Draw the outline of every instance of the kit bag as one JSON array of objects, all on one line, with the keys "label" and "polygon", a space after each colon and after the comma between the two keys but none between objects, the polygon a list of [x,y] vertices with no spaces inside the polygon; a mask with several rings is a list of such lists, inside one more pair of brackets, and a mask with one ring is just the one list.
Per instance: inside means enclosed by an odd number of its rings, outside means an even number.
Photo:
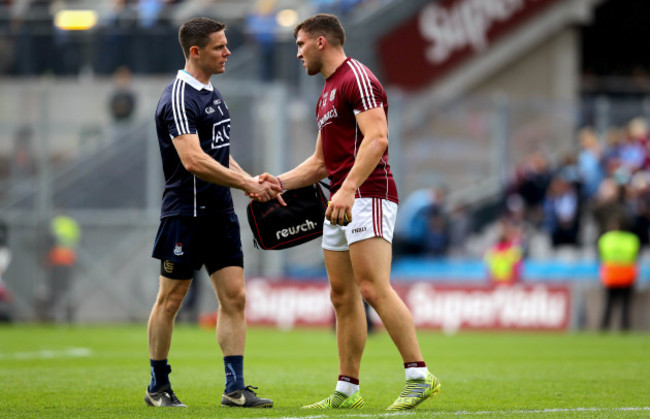
[{"label": "kit bag", "polygon": [[286,191],[281,195],[288,206],[283,206],[275,199],[263,203],[252,199],[247,208],[248,221],[254,236],[255,246],[265,250],[280,250],[296,246],[322,236],[324,218],[327,205],[327,200],[319,183],[305,187]]}]

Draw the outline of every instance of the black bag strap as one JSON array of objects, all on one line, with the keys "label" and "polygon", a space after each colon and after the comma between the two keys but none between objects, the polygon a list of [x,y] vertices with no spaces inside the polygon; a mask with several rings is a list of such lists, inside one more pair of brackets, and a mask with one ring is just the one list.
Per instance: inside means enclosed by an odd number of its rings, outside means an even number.
[{"label": "black bag strap", "polygon": [[325,188],[329,191],[331,189],[330,184],[326,183],[322,181],[319,181],[318,184],[319,184]]}]

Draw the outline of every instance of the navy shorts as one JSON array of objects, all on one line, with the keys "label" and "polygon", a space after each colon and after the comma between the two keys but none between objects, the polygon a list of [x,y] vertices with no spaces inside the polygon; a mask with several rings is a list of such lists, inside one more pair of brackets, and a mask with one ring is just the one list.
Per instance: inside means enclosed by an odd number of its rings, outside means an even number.
[{"label": "navy shorts", "polygon": [[161,275],[174,279],[192,279],[193,271],[205,266],[209,275],[224,267],[235,266],[243,267],[243,256],[238,218],[234,212],[229,214],[197,217],[168,217],[161,220],[154,246],[152,256],[161,260]]}]

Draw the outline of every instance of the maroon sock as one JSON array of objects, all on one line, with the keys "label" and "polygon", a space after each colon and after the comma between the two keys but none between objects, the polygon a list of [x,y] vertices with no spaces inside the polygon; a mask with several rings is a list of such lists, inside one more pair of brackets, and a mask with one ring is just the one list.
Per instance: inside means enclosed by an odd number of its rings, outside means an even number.
[{"label": "maroon sock", "polygon": [[411,368],[415,367],[419,368],[426,367],[426,363],[423,361],[417,361],[413,362],[410,362],[404,363],[404,368]]},{"label": "maroon sock", "polygon": [[355,385],[359,385],[359,379],[342,375],[339,375],[338,377],[338,381],[341,381],[348,382]]}]

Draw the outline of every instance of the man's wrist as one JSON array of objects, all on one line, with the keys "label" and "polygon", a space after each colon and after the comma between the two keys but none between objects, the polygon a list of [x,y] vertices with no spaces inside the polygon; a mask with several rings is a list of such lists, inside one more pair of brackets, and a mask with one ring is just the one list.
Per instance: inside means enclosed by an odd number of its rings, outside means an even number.
[{"label": "man's wrist", "polygon": [[346,184],[345,181],[341,186],[339,190],[344,191],[342,192],[350,193],[354,194],[358,188],[351,187],[349,183]]},{"label": "man's wrist", "polygon": [[275,178],[277,179],[277,180],[281,189],[283,190],[281,191],[283,191],[287,190],[285,189],[283,184],[279,176]]}]

